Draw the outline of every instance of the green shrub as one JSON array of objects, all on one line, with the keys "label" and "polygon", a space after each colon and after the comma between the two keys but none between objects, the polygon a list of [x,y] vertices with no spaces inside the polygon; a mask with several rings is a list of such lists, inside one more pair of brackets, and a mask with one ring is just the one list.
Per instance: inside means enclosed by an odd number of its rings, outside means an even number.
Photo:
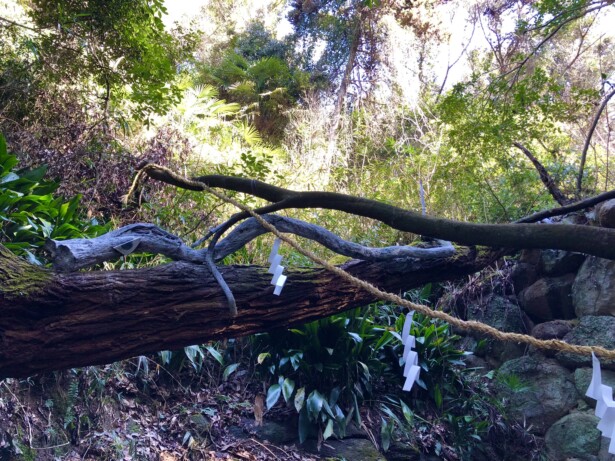
[{"label": "green shrub", "polygon": [[298,328],[257,335],[254,338],[256,351],[260,352],[257,359],[259,370],[263,375],[273,377],[274,383],[269,387],[266,400],[267,408],[272,408],[282,396],[286,404],[292,404],[299,414],[299,436],[301,443],[310,435],[319,431],[324,439],[334,436],[343,437],[348,423],[353,420],[360,423],[360,405],[372,395],[374,382],[387,366],[378,354],[393,337],[384,329],[374,322],[372,308],[359,309],[306,324]]},{"label": "green shrub", "polygon": [[76,196],[67,201],[60,197],[55,197],[54,193],[58,187],[58,183],[42,179],[46,172],[45,166],[29,170],[15,170],[18,163],[17,157],[8,153],[4,137],[0,133],[0,218],[2,225],[0,232],[0,242],[9,249],[17,254],[27,257],[31,262],[40,264],[40,260],[34,255],[34,251],[40,248],[47,239],[67,239],[98,235],[107,230],[106,226],[99,225],[96,220],[83,220],[79,213],[80,196]]}]

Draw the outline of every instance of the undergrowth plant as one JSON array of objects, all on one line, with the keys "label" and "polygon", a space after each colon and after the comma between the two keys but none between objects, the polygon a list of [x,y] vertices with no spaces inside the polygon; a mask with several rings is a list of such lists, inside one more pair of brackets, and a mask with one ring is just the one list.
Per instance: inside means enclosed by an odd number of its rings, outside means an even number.
[{"label": "undergrowth plant", "polygon": [[260,352],[257,357],[258,371],[273,382],[268,389],[266,400],[267,408],[272,408],[282,397],[286,404],[294,406],[298,414],[299,439],[302,443],[308,436],[317,434],[325,440],[332,436],[343,437],[350,421],[360,424],[360,405],[372,396],[375,380],[388,365],[381,361],[378,354],[392,338],[388,337],[385,330],[375,323],[372,308],[351,310],[347,313],[333,316],[303,325],[297,328],[253,336],[255,349]]},{"label": "undergrowth plant", "polygon": [[100,225],[96,219],[87,220],[82,217],[79,210],[80,196],[76,196],[68,200],[54,195],[58,187],[58,182],[45,180],[46,166],[41,166],[34,169],[16,169],[19,160],[13,155],[9,154],[4,137],[0,133],[0,219],[2,223],[0,230],[0,242],[6,247],[17,254],[24,256],[33,264],[42,264],[40,257],[34,254],[42,247],[46,239],[67,239],[98,235],[108,230],[107,226]]},{"label": "undergrowth plant", "polygon": [[[365,308],[359,308],[292,329],[253,336],[258,373],[268,382],[266,405],[269,410],[281,401],[297,412],[299,438],[301,442],[312,436],[324,441],[331,437],[343,438],[351,421],[360,426],[366,423],[362,419],[367,407],[372,407],[381,415],[380,436],[381,448],[386,451],[395,440],[409,440],[419,451],[433,453],[445,459],[470,459],[478,453],[484,454],[495,434],[504,434],[508,430],[502,410],[491,396],[490,390],[492,375],[465,367],[464,357],[468,354],[458,348],[459,338],[446,323],[418,314],[414,315],[411,332],[415,338],[421,374],[411,393],[403,392],[403,348],[401,332],[406,316],[398,307],[378,302]],[[432,297],[432,286],[428,286],[405,295],[427,304]]]}]

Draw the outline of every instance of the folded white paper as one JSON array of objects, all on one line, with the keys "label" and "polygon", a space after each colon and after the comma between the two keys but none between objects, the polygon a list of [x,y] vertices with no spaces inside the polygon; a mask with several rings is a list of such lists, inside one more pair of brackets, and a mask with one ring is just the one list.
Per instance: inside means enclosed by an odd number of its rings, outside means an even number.
[{"label": "folded white paper", "polygon": [[279,296],[287,278],[288,277],[284,275],[280,275],[275,284],[274,292],[274,296],[275,295]]},{"label": "folded white paper", "polygon": [[404,377],[407,377],[410,370],[411,366],[416,365],[418,365],[418,354],[414,351],[410,351],[408,355],[405,358],[405,362],[403,374]]},{"label": "folded white paper", "polygon": [[280,265],[275,268],[272,279],[271,284],[276,285],[278,280],[282,274],[284,270],[285,267]]},{"label": "folded white paper", "polygon": [[275,286],[273,294],[279,296],[284,285],[287,279],[287,276],[282,275],[285,267],[281,265],[282,257],[278,252],[280,245],[281,241],[279,238],[275,238],[273,246],[268,259],[271,264],[268,270],[268,273],[273,274],[271,284]]},{"label": "folded white paper", "polygon": [[409,335],[411,327],[414,311],[410,311],[406,316],[402,331],[402,341],[404,341]]},{"label": "folded white paper", "polygon": [[414,383],[415,383],[419,376],[420,371],[420,367],[416,365],[412,365],[407,376],[403,387],[403,391],[410,391],[412,388]]},{"label": "folded white paper", "polygon": [[411,350],[415,347],[416,343],[415,338],[412,336],[408,336],[404,342],[403,340],[404,347],[403,356],[405,357],[408,353]]},{"label": "folded white paper", "polygon": [[402,356],[405,362],[404,364],[403,375],[406,379],[403,386],[403,391],[409,391],[412,389],[414,382],[418,379],[420,368],[418,365],[418,353],[412,350],[416,344],[415,336],[410,335],[411,328],[414,311],[410,311],[407,315],[402,329],[401,340],[404,347]]},{"label": "folded white paper", "polygon": [[602,385],[600,364],[598,359],[592,351],[592,378],[588,389],[585,395],[598,401],[601,397],[601,391],[600,386]]},{"label": "folded white paper", "polygon": [[269,266],[268,273],[273,274],[275,273],[275,269],[279,266],[281,262],[283,257],[281,255],[277,254],[272,258],[270,268]]},{"label": "folded white paper", "polygon": [[603,436],[611,438],[608,452],[615,455],[615,402],[613,399],[613,391],[612,387],[602,384],[602,378],[601,374],[600,363],[596,356],[592,352],[592,379],[585,395],[597,401],[595,414],[600,420],[597,427],[601,432]]},{"label": "folded white paper", "polygon": [[276,238],[272,247],[272,249],[269,256],[268,260],[271,264],[273,261],[273,259],[278,253],[281,242],[282,241],[278,238]]}]

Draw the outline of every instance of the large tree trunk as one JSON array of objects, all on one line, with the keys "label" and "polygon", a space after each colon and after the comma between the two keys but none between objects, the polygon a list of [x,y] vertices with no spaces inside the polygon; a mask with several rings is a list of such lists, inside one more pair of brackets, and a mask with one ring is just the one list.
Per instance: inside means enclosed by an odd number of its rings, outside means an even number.
[{"label": "large tree trunk", "polygon": [[[106,272],[102,271],[59,273],[33,266],[17,258],[0,245],[0,379],[7,377],[25,377],[44,371],[105,363],[161,350],[174,349],[215,339],[234,337],[272,330],[320,318],[374,301],[373,296],[321,269],[296,269],[287,271],[288,281],[280,297],[272,295],[271,277],[264,268],[255,266],[222,266],[221,271],[235,296],[239,312],[236,318],[230,316],[226,298],[206,267],[199,264],[179,262],[148,269]],[[352,261],[343,266],[352,274],[387,290],[396,292],[420,286],[428,282],[455,278],[481,269],[493,259],[494,253],[461,248],[453,258],[426,260],[394,260],[390,262]]]}]

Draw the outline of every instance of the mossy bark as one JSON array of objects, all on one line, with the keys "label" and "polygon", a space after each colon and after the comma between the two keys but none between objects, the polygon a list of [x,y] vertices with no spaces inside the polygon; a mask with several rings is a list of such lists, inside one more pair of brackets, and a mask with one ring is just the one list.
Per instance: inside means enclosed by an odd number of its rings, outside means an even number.
[{"label": "mossy bark", "polygon": [[4,246],[0,245],[0,297],[6,300],[35,296],[43,292],[53,278],[52,272],[41,267],[35,266],[19,258],[9,251]]}]

